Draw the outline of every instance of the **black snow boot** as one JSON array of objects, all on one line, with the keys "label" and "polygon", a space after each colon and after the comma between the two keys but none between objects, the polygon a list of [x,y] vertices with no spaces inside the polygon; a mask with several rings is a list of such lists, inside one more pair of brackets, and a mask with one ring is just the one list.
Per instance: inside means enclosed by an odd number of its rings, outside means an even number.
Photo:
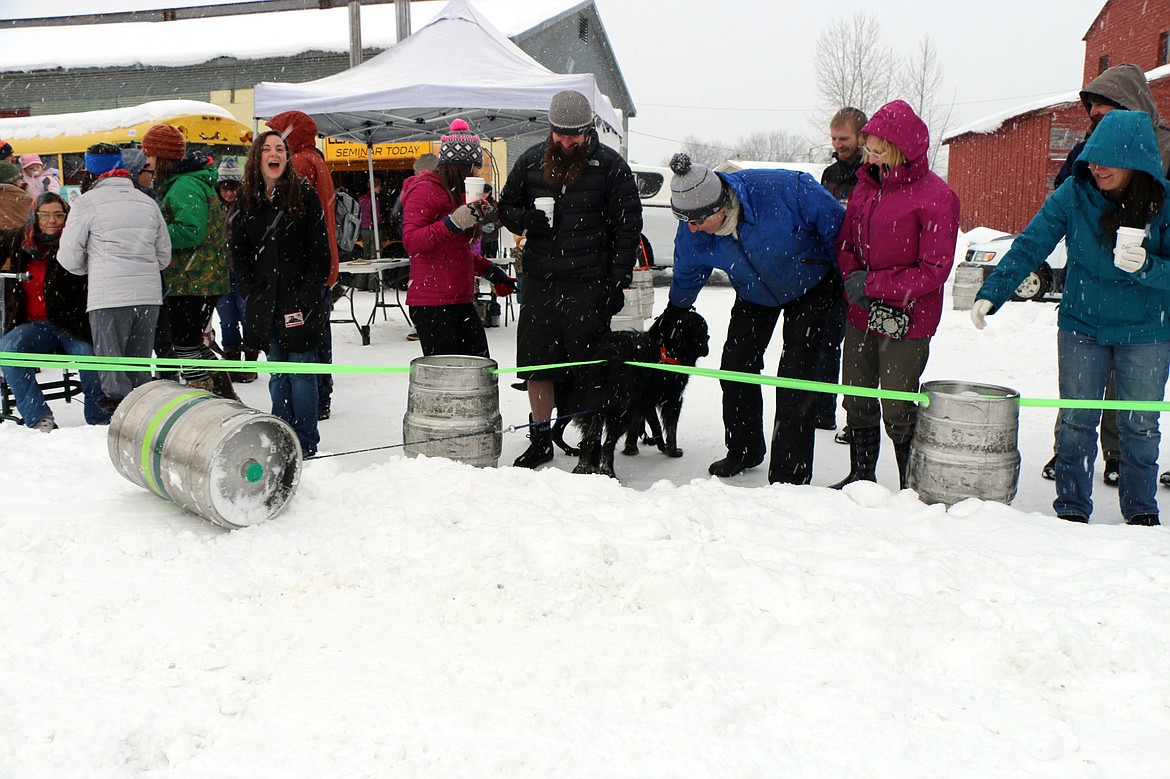
[{"label": "black snow boot", "polygon": [[909,441],[900,444],[894,443],[895,454],[899,473],[900,488],[905,490],[908,486],[908,471],[912,450],[912,443]]},{"label": "black snow boot", "polygon": [[529,430],[530,444],[526,451],[519,456],[513,463],[514,467],[528,468],[532,469],[553,460],[554,455],[551,437],[551,425],[549,420],[532,424]]},{"label": "black snow boot", "polygon": [[848,484],[859,481],[876,481],[876,466],[880,449],[880,428],[855,428],[851,429],[850,443],[851,469],[848,475],[841,481],[830,486],[834,489],[840,489]]}]

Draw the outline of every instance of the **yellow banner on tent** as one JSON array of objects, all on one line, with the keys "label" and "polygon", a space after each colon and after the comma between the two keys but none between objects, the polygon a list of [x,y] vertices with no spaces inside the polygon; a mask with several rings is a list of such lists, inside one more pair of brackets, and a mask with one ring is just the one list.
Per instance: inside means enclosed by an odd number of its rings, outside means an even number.
[{"label": "yellow banner on tent", "polygon": [[[374,161],[415,159],[424,154],[432,153],[432,144],[428,141],[416,142],[373,145]],[[324,153],[327,162],[363,162],[367,160],[366,146],[356,143],[326,138]]]}]

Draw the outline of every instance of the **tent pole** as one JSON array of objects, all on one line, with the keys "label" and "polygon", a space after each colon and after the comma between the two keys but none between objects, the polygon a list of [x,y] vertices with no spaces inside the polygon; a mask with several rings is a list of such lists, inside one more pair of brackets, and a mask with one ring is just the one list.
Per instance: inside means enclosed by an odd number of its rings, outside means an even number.
[{"label": "tent pole", "polygon": [[375,259],[381,259],[381,245],[378,222],[378,205],[377,196],[375,190],[375,179],[373,161],[374,152],[372,144],[368,140],[366,146],[368,166],[369,189],[371,204],[372,225],[374,233],[375,249]]}]

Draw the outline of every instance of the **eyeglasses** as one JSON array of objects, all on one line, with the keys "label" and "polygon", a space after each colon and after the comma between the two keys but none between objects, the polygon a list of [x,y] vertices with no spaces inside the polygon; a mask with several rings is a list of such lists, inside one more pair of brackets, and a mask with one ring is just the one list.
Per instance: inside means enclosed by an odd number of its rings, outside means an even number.
[{"label": "eyeglasses", "polygon": [[880,150],[876,150],[868,146],[864,146],[863,148],[868,155],[875,157],[881,156],[885,153],[885,149]]},{"label": "eyeglasses", "polygon": [[37,211],[36,214],[38,218],[46,221],[64,221],[66,217],[66,213],[62,211],[55,211],[51,212],[43,211]]}]

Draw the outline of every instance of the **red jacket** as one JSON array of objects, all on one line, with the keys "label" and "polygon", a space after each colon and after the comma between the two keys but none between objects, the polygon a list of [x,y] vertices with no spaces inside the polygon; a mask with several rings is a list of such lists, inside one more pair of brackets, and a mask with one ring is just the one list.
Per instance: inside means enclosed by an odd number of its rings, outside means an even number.
[{"label": "red jacket", "polygon": [[426,171],[407,178],[402,191],[403,217],[403,245],[411,260],[407,304],[414,306],[435,306],[472,303],[476,287],[475,276],[486,272],[493,264],[471,249],[468,232],[454,233],[444,218],[456,208],[435,172]]},{"label": "red jacket", "polygon": [[271,129],[283,134],[290,153],[294,171],[309,182],[316,192],[323,208],[331,261],[331,268],[327,284],[330,288],[337,282],[339,258],[336,231],[335,190],[330,174],[316,147],[317,125],[311,117],[300,111],[288,111],[275,116],[266,123]]},{"label": "red jacket", "polygon": [[[882,172],[880,164],[865,164],[857,173],[857,184],[849,200],[838,241],[838,265],[843,278],[860,269],[869,271],[864,295],[902,308],[913,302],[910,326],[905,338],[920,338],[934,335],[941,317],[943,289],[953,264],[959,220],[959,199],[946,183],[929,169],[927,155],[930,140],[926,126],[905,101],[896,100],[879,109],[862,130],[891,142],[903,152],[908,164]],[[846,319],[859,329],[867,330],[867,311],[856,305],[849,305]]]}]

